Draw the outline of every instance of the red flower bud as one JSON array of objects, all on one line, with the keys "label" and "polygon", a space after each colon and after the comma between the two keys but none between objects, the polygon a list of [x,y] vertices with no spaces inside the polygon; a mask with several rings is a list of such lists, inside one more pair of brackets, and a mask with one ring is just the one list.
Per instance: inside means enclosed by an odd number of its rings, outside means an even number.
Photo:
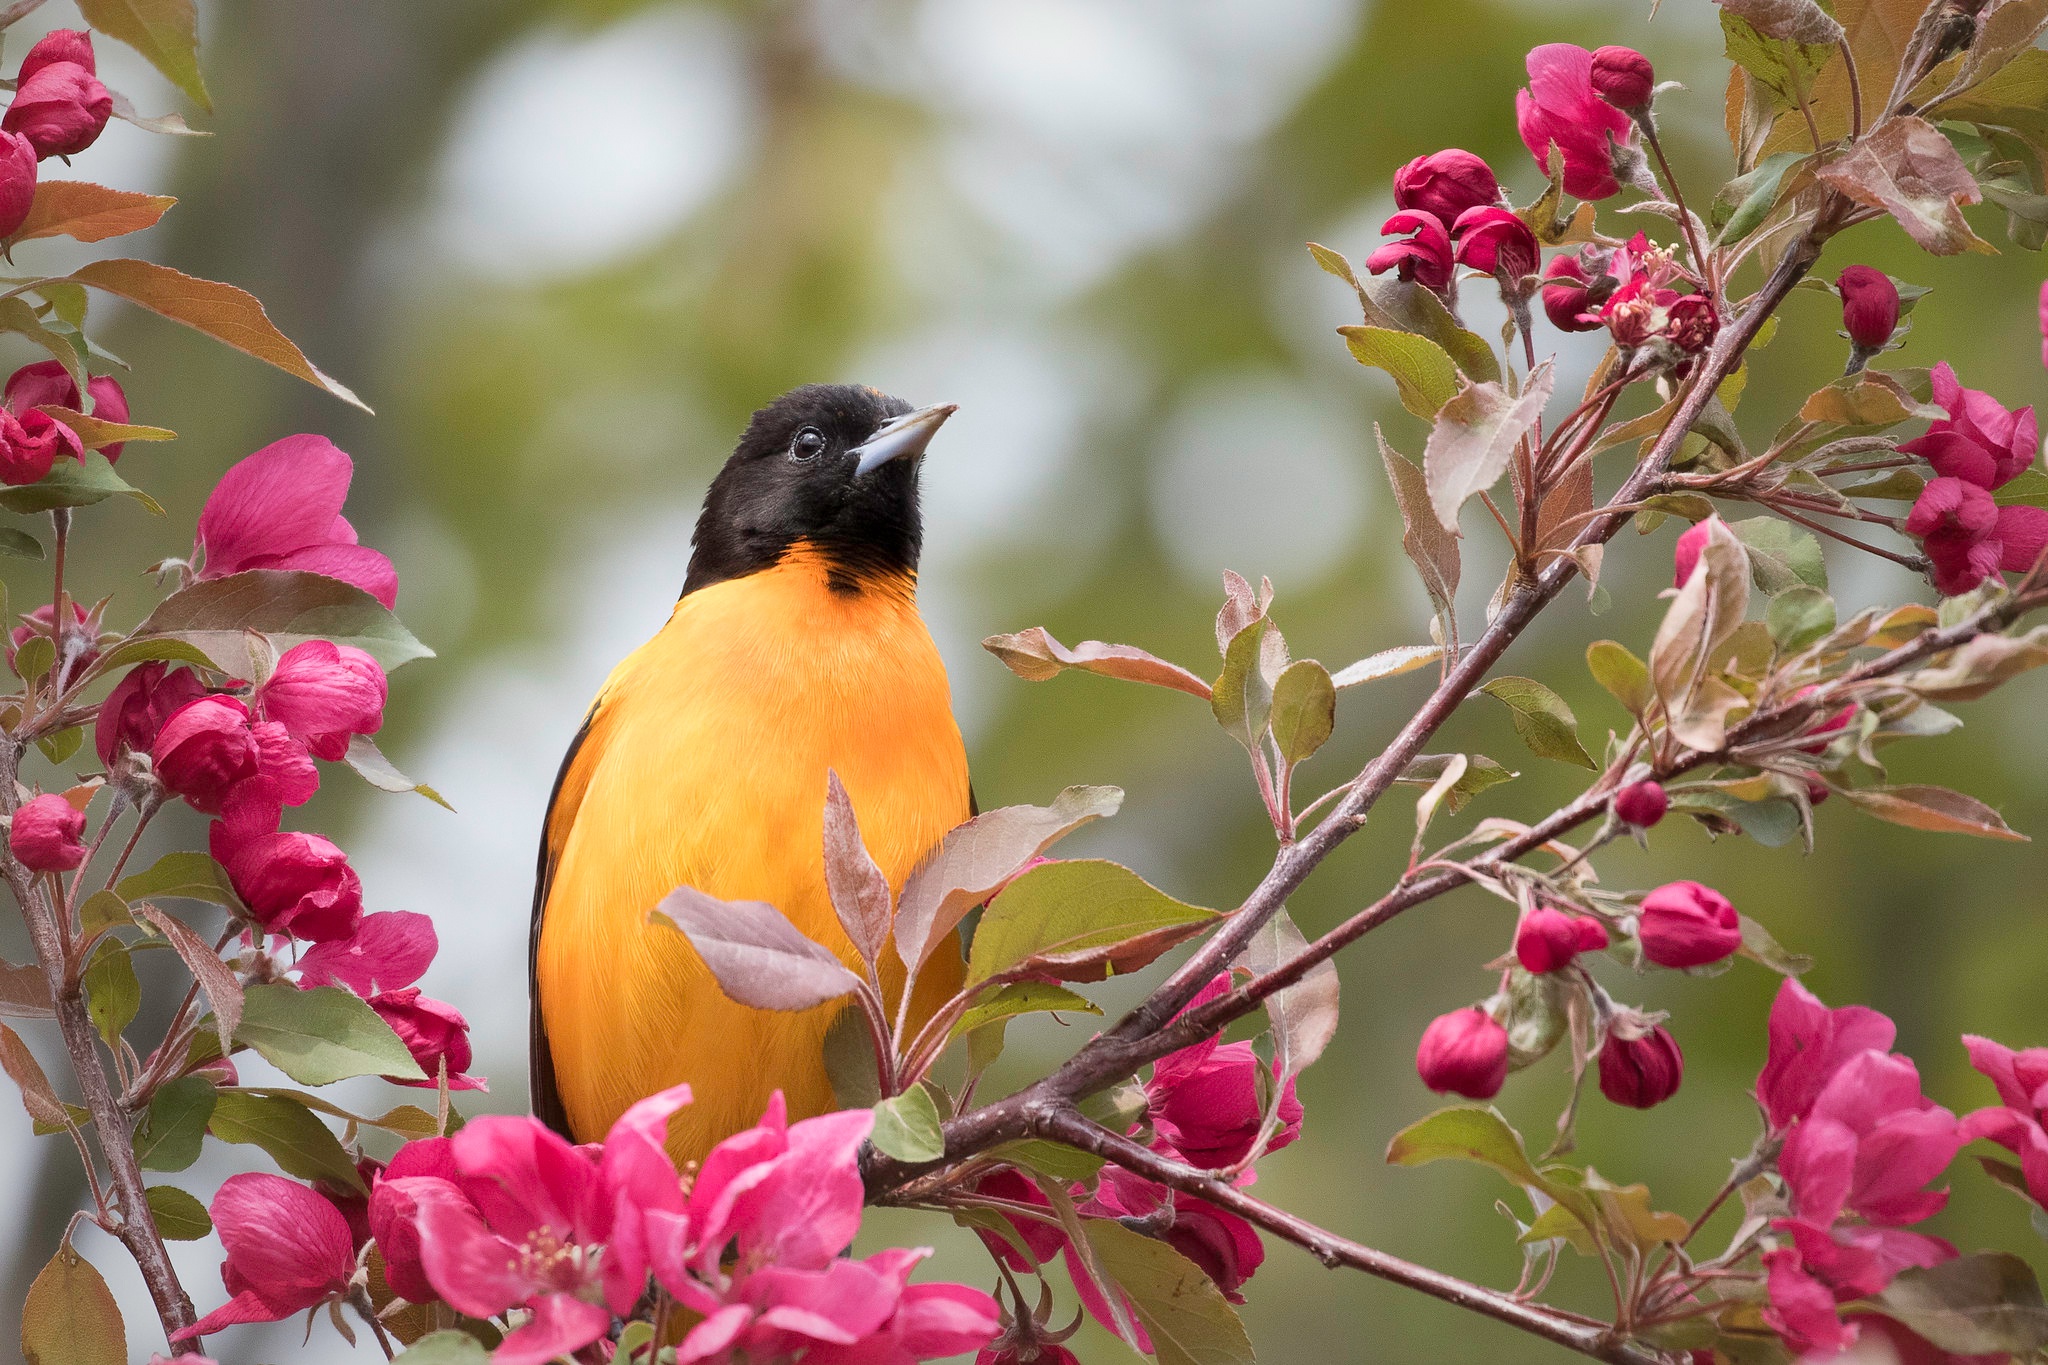
[{"label": "red flower bud", "polygon": [[1888,344],[1899,321],[1901,302],[1896,286],[1885,273],[1865,265],[1852,265],[1841,272],[1836,281],[1842,304],[1844,328],[1858,349],[1875,352]]},{"label": "red flower bud", "polygon": [[166,663],[154,661],[140,664],[123,676],[100,706],[95,727],[95,747],[102,763],[111,769],[123,746],[135,752],[149,752],[168,717],[205,692],[198,675],[183,667],[172,669]]},{"label": "red flower bud", "polygon": [[1497,204],[1501,193],[1495,175],[1483,159],[1463,149],[1448,149],[1414,159],[1393,175],[1394,199],[1399,209],[1427,212],[1443,223],[1453,223],[1468,209]]},{"label": "red flower bud", "polygon": [[14,857],[32,872],[69,871],[83,864],[87,851],[82,839],[86,816],[61,795],[45,793],[25,803],[15,813],[9,835],[9,844]]},{"label": "red flower bud", "polygon": [[1533,231],[1513,210],[1494,206],[1469,209],[1456,220],[1452,233],[1457,243],[1457,261],[1471,268],[1517,280],[1534,272],[1541,257]]},{"label": "red flower bud", "polygon": [[1599,1054],[1599,1084],[1602,1092],[1613,1103],[1646,1110],[1672,1097],[1679,1090],[1683,1075],[1683,1056],[1677,1042],[1665,1028],[1658,1026],[1641,1038],[1625,1039],[1611,1032]]},{"label": "red flower bud", "polygon": [[1416,1062],[1418,1074],[1429,1088],[1439,1093],[1453,1092],[1472,1099],[1489,1099],[1498,1093],[1506,1079],[1508,1060],[1507,1030],[1479,1007],[1468,1007],[1441,1015],[1430,1023],[1420,1039]]},{"label": "red flower bud", "polygon": [[1654,780],[1647,779],[1622,787],[1614,796],[1612,807],[1615,816],[1625,823],[1640,828],[1652,827],[1662,819],[1668,810],[1669,798],[1661,784]]},{"label": "red flower bud", "polygon": [[17,73],[17,83],[28,80],[44,67],[58,63],[70,63],[81,67],[89,73],[96,74],[96,58],[90,33],[82,30],[58,29],[50,32],[36,42],[24,56]]},{"label": "red flower bud", "polygon": [[39,159],[77,154],[92,145],[104,128],[112,112],[112,96],[90,69],[74,61],[50,61],[33,68],[28,76],[20,80],[8,110],[0,119],[0,128],[24,136],[32,144]]},{"label": "red flower bud", "polygon": [[1572,916],[1550,906],[1538,908],[1521,921],[1515,941],[1515,953],[1523,968],[1535,975],[1554,972],[1569,964],[1580,952],[1600,950],[1608,946],[1609,937],[1605,928],[1598,920],[1587,916]]},{"label": "red flower bud", "polygon": [[417,987],[410,987],[373,996],[368,1003],[393,1029],[429,1079],[397,1082],[417,1086],[436,1085],[444,1061],[450,1090],[487,1090],[485,1079],[463,1074],[473,1058],[466,1020],[452,1005],[423,996]]},{"label": "red flower bud", "polygon": [[344,852],[321,835],[297,832],[270,833],[242,841],[225,822],[215,821],[211,831],[212,850],[252,915],[267,931],[314,942],[344,939],[354,932],[362,914],[362,887]]},{"label": "red flower bud", "polygon": [[1638,934],[1644,956],[1650,961],[1669,968],[1685,968],[1718,962],[1732,954],[1741,944],[1740,918],[1731,903],[1718,892],[1694,881],[1679,881],[1657,888],[1643,898],[1640,909]]},{"label": "red flower bud", "polygon": [[12,236],[27,219],[34,197],[38,175],[35,148],[27,139],[11,132],[0,132],[0,237]]},{"label": "red flower bud", "polygon": [[[48,405],[82,411],[78,389],[62,365],[53,359],[21,367],[7,380],[4,393],[5,407],[19,417],[33,409]],[[106,422],[127,424],[131,412],[121,385],[110,376],[91,376],[88,381],[88,392],[93,404],[90,414]],[[117,461],[126,443],[116,443],[102,448],[101,453],[111,462]]]},{"label": "red flower bud", "polygon": [[1607,103],[1631,114],[1648,109],[1656,81],[1652,65],[1639,51],[1623,46],[1606,46],[1593,52],[1591,62],[1591,84],[1596,93]]},{"label": "red flower bud", "polygon": [[258,747],[250,732],[248,709],[239,699],[215,694],[191,701],[166,719],[151,748],[154,769],[165,785],[203,813],[218,813],[223,799],[239,784],[258,773]]},{"label": "red flower bud", "polygon": [[1367,259],[1368,273],[1381,274],[1393,268],[1402,280],[1411,280],[1432,291],[1441,292],[1447,288],[1451,280],[1454,262],[1450,237],[1443,223],[1433,215],[1423,211],[1404,211],[1391,216],[1382,227],[1383,234],[1414,233],[1409,240],[1380,246]]},{"label": "red flower bud", "polygon": [[82,459],[84,447],[74,431],[41,412],[32,410],[19,418],[12,413],[0,409],[0,481],[12,485],[33,484],[46,476],[61,453]]},{"label": "red flower bud", "polygon": [[1562,331],[1577,332],[1596,330],[1602,326],[1589,284],[1577,256],[1560,255],[1552,259],[1544,273],[1545,279],[1541,292],[1543,307],[1551,323]]},{"label": "red flower bud", "polygon": [[329,761],[341,761],[353,734],[372,734],[380,728],[388,687],[384,671],[369,654],[359,649],[311,639],[293,647],[280,658],[273,673],[256,689],[253,700],[262,718],[281,723],[289,734],[316,756]]},{"label": "red flower bud", "polygon": [[1674,572],[1673,587],[1682,589],[1691,578],[1711,533],[1711,526],[1719,518],[1711,517],[1694,524],[1678,538],[1674,548]]}]

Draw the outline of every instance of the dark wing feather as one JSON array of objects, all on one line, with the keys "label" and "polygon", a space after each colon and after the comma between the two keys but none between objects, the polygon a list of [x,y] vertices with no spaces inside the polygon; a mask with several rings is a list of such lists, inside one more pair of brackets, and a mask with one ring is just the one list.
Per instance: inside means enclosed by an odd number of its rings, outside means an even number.
[{"label": "dark wing feather", "polygon": [[592,707],[569,745],[551,789],[540,838],[530,926],[528,970],[529,1000],[529,1088],[532,1113],[551,1129],[574,1141],[557,1086],[537,987],[537,959],[546,902],[560,848],[554,829],[559,804],[567,781],[589,735],[597,707]]}]

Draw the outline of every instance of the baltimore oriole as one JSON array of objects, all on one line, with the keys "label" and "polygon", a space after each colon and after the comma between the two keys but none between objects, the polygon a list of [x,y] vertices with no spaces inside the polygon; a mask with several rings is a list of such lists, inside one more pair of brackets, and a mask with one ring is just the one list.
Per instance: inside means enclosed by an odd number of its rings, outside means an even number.
[{"label": "baltimore oriole", "polygon": [[[596,1141],[632,1102],[677,1082],[690,1082],[695,1101],[674,1118],[670,1146],[677,1161],[700,1160],[714,1143],[756,1121],[773,1090],[783,1090],[793,1119],[833,1106],[822,1050],[834,1006],[793,1014],[753,1011],[726,998],[682,935],[647,923],[647,912],[679,885],[723,899],[765,901],[859,969],[830,906],[823,875],[822,824],[828,769],[844,782],[869,849],[894,888],[972,807],[966,759],[941,658],[916,607],[919,459],[952,405],[919,409],[867,387],[811,385],[793,391],[758,411],[705,497],[682,594],[663,630],[614,669],[589,711],[558,773],[542,835],[530,941],[532,1105],[537,1116],[576,1141]],[[960,983],[959,952],[939,951],[918,979],[912,1014],[927,1017]]]}]

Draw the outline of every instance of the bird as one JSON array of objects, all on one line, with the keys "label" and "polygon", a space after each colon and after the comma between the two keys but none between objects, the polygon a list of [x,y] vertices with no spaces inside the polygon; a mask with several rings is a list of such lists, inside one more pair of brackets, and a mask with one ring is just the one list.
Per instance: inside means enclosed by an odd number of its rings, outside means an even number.
[{"label": "bird", "polygon": [[[764,901],[859,971],[858,958],[831,908],[823,871],[823,815],[829,771],[843,782],[869,850],[893,888],[973,810],[967,760],[943,661],[916,604],[922,457],[955,405],[916,407],[868,386],[808,384],[757,410],[705,496],[680,597],[661,631],[613,669],[564,756],[543,821],[530,933],[530,1095],[534,1115],[575,1143],[598,1142],[631,1103],[683,1081],[693,1099],[671,1122],[669,1152],[679,1165],[701,1161],[715,1143],[756,1123],[778,1089],[792,1121],[835,1107],[823,1048],[838,1005],[791,1013],[755,1010],[726,998],[687,939],[647,915],[670,892],[685,885],[718,899]],[[961,985],[958,944],[937,951],[916,982],[910,1016],[925,1019]],[[882,982],[893,1008],[904,974],[886,949]]]}]

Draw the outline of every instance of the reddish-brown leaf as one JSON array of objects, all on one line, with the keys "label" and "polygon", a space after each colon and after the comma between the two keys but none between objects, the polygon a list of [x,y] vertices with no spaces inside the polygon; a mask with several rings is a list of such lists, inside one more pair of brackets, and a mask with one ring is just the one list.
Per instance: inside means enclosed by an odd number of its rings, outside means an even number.
[{"label": "reddish-brown leaf", "polygon": [[841,925],[865,963],[873,968],[879,959],[891,928],[892,900],[889,885],[864,843],[853,807],[836,771],[830,771],[823,822],[825,874],[829,897]]},{"label": "reddish-brown leaf", "polygon": [[1051,678],[1068,667],[1108,677],[1171,688],[1208,700],[1211,691],[1209,683],[1185,669],[1132,646],[1085,641],[1069,649],[1039,626],[1021,632],[988,637],[981,643],[1017,675],[1033,682]]},{"label": "reddish-brown leaf", "polygon": [[1937,786],[1913,784],[1890,787],[1843,791],[1845,796],[1877,818],[1907,827],[1932,832],[1951,832],[2009,841],[2027,842],[2029,837],[2012,830],[1995,810],[1972,796]]},{"label": "reddish-brown leaf", "polygon": [[118,258],[89,263],[68,277],[70,281],[106,291],[201,332],[317,386],[354,405],[370,410],[352,391],[314,366],[301,350],[272,323],[260,302],[246,291],[224,283],[201,279],[143,260]]},{"label": "reddish-brown leaf", "polygon": [[134,912],[164,934],[205,993],[214,1013],[217,1030],[224,1053],[232,1050],[232,1040],[241,1023],[244,999],[242,986],[217,953],[180,920],[149,902],[134,906]]},{"label": "reddish-brown leaf", "polygon": [[652,920],[672,925],[691,941],[727,997],[754,1008],[790,1011],[805,1010],[857,991],[861,983],[828,949],[804,936],[777,908],[758,901],[722,901],[687,886],[670,893],[649,915]]},{"label": "reddish-brown leaf", "polygon": [[45,976],[39,968],[0,962],[0,1016],[27,1018],[46,1018],[55,1016]]},{"label": "reddish-brown leaf", "polygon": [[7,1026],[0,1024],[0,1066],[19,1088],[25,1108],[33,1120],[62,1129],[71,1125],[68,1113],[55,1094],[45,1073],[20,1036]]},{"label": "reddish-brown leaf", "polygon": [[15,242],[62,235],[84,242],[96,242],[145,229],[154,225],[176,201],[174,197],[146,194],[101,186],[91,182],[48,180],[38,183],[28,217],[10,240]]},{"label": "reddish-brown leaf", "polygon": [[1930,123],[1916,117],[1897,116],[1886,120],[1842,156],[1817,170],[1816,177],[1860,203],[1888,211],[1920,246],[1937,255],[1974,251],[1993,253],[1994,249],[1975,234],[1961,213],[1961,205],[1979,203],[1982,193],[1950,141]]}]

